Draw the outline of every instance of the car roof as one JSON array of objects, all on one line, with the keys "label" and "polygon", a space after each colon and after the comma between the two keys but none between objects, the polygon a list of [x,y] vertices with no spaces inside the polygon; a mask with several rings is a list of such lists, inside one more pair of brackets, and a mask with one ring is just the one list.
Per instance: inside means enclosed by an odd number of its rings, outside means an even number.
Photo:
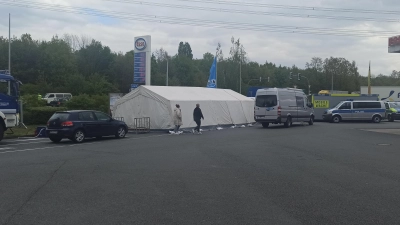
[{"label": "car roof", "polygon": [[55,113],[72,113],[87,112],[100,112],[96,110],[68,110],[66,111],[58,111]]}]

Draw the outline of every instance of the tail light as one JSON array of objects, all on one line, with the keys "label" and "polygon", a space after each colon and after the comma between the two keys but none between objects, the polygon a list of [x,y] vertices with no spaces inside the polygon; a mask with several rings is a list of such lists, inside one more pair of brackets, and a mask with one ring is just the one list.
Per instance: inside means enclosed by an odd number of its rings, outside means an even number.
[{"label": "tail light", "polygon": [[61,126],[65,127],[69,127],[73,126],[73,122],[71,121],[68,121],[61,123]]},{"label": "tail light", "polygon": [[51,122],[47,122],[47,127],[49,127],[50,123]]},{"label": "tail light", "polygon": [[278,116],[281,116],[281,106],[278,106]]}]

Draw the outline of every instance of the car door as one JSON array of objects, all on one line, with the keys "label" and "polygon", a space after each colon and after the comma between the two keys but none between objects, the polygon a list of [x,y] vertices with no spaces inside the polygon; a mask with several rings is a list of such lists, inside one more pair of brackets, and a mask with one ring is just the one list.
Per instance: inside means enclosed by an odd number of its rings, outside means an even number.
[{"label": "car door", "polygon": [[295,121],[300,122],[304,120],[303,118],[305,117],[305,100],[303,96],[296,96],[297,113],[297,117]]},{"label": "car door", "polygon": [[99,129],[101,136],[107,136],[115,134],[116,130],[116,128],[114,124],[109,116],[101,112],[94,112],[99,124]]},{"label": "car door", "polygon": [[344,120],[352,120],[352,106],[351,102],[345,102],[339,107],[338,111],[343,121]]},{"label": "car door", "polygon": [[83,111],[85,112],[80,112],[78,116],[79,120],[82,124],[82,126],[85,132],[85,135],[88,137],[95,137],[99,135],[100,133],[99,129],[100,127],[100,126],[93,112],[91,111]]}]

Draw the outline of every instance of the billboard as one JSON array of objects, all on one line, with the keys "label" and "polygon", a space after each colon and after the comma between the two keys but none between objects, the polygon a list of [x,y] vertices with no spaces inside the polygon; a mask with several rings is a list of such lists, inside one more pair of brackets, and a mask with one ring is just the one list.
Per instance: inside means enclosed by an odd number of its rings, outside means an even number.
[{"label": "billboard", "polygon": [[[375,94],[379,95],[379,100],[384,101],[400,101],[400,86],[371,86],[371,94]],[[368,87],[366,86],[361,86],[361,94],[368,94]]]},{"label": "billboard", "polygon": [[390,37],[388,40],[388,52],[391,53],[400,53],[400,35],[398,36]]},{"label": "billboard", "polygon": [[138,85],[150,85],[151,75],[151,36],[141,36],[139,37],[135,37],[134,40],[134,67],[133,84]]}]

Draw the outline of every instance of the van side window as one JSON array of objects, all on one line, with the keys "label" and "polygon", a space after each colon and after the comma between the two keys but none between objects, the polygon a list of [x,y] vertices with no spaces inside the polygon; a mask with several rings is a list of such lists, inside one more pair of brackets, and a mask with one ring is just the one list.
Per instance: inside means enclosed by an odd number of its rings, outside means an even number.
[{"label": "van side window", "polygon": [[51,94],[47,97],[50,98],[54,98],[55,97],[54,94]]},{"label": "van side window", "polygon": [[356,109],[366,109],[377,108],[381,108],[381,103],[379,102],[354,102],[353,104],[353,108]]},{"label": "van side window", "polygon": [[62,98],[63,96],[63,94],[56,94],[57,99],[58,98]]},{"label": "van side window", "polygon": [[296,103],[297,107],[304,107],[304,98],[299,96],[296,96]]},{"label": "van side window", "polygon": [[345,102],[347,103],[343,103],[339,108],[340,109],[351,109],[351,103],[349,102]]},{"label": "van side window", "polygon": [[256,97],[256,106],[259,107],[272,107],[277,105],[277,96],[275,95],[260,95]]}]

